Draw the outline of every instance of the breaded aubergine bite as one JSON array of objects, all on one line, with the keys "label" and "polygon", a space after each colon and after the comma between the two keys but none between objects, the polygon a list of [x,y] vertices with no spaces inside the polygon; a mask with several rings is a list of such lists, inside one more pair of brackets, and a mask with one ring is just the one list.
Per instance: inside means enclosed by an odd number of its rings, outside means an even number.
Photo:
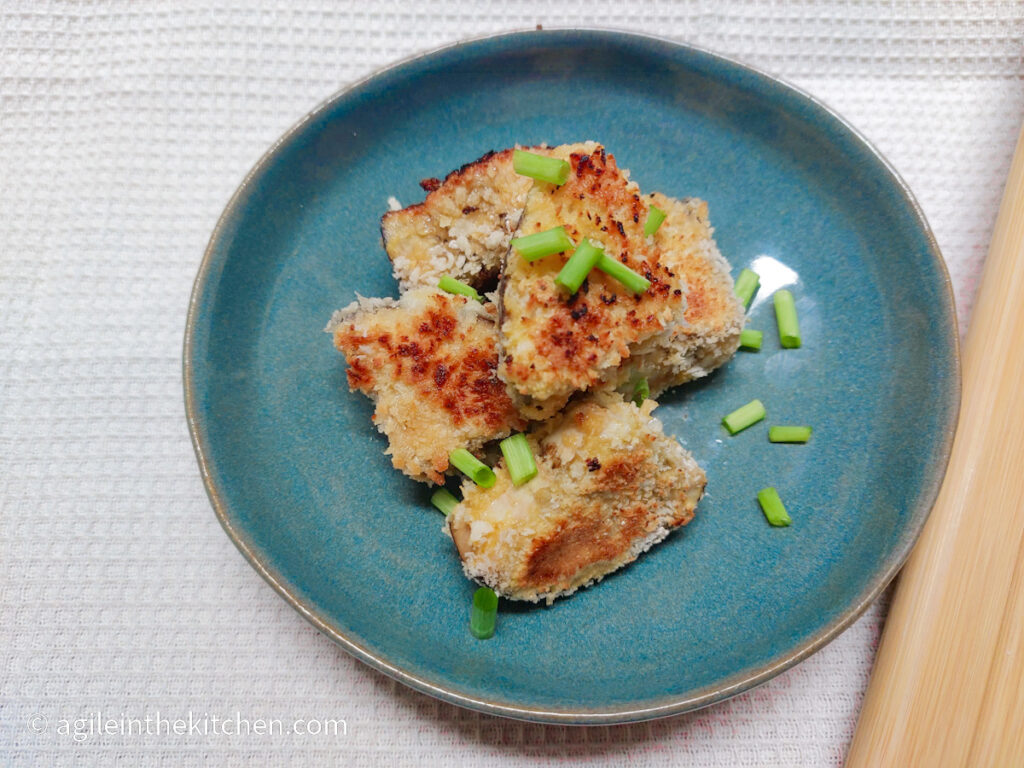
[{"label": "breaded aubergine bite", "polygon": [[615,375],[614,382],[622,387],[642,377],[648,380],[651,395],[656,397],[666,389],[706,375],[729,360],[739,347],[740,336],[745,320],[745,308],[736,296],[728,262],[720,253],[714,240],[706,201],[694,198],[678,200],[659,193],[644,195],[645,202],[664,211],[667,216],[653,237],[661,263],[684,279],[686,286],[686,308],[669,326],[633,349],[630,356]]},{"label": "breaded aubergine bite", "polygon": [[569,179],[560,186],[537,181],[529,191],[517,238],[562,226],[576,245],[584,239],[603,247],[606,255],[650,281],[650,287],[639,295],[595,267],[576,293],[571,294],[554,280],[571,255],[566,251],[528,262],[512,248],[507,257],[499,290],[500,377],[509,384],[524,415],[533,419],[544,418],[563,406],[574,392],[592,389],[615,377],[615,372],[635,347],[670,326],[685,309],[685,281],[661,259],[656,244],[643,233],[649,208],[637,187],[602,146],[592,143],[555,148],[552,154],[571,163]]},{"label": "breaded aubergine bite", "polygon": [[502,461],[495,467],[496,485],[486,490],[469,481],[463,482],[463,500],[450,514],[447,522],[467,576],[488,586],[505,598],[537,602],[566,596],[629,563],[680,526],[689,523],[706,484],[704,472],[678,442],[664,435],[661,423],[650,414],[657,404],[649,399],[639,407],[606,390],[575,400],[565,412],[535,428],[528,436],[539,473],[521,486],[514,486]]},{"label": "breaded aubergine bite", "polygon": [[387,437],[394,467],[417,481],[442,483],[450,451],[461,447],[477,453],[485,444],[526,426],[496,374],[497,363],[495,306],[431,288],[420,288],[407,292],[400,300],[362,298],[334,314],[326,330],[332,333],[335,345],[347,358],[349,388],[366,394],[375,402],[374,423]]},{"label": "breaded aubergine bite", "polygon": [[380,225],[385,247],[392,264],[393,272],[403,292],[420,285],[436,286],[440,277],[446,274],[480,289],[497,277],[511,238],[518,225],[532,179],[516,174],[513,168],[513,149],[490,153],[448,174],[444,181],[428,180],[421,182],[430,190],[424,202],[384,214]]}]

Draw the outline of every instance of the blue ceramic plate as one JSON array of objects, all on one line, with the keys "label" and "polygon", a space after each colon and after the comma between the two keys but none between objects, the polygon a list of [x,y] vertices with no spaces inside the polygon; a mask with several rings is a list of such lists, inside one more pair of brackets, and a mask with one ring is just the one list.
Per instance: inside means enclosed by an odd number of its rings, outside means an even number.
[{"label": "blue ceramic plate", "polygon": [[[764,681],[820,648],[853,621],[896,573],[929,513],[947,461],[959,399],[957,337],[949,281],[932,235],[910,193],[889,166],[849,125],[806,94],[725,58],[664,40],[611,31],[522,32],[458,44],[394,65],[330,99],[284,136],[245,179],[216,228],[195,283],[185,342],[185,393],[190,428],[210,498],[223,526],[250,562],[303,616],[357,657],[412,687],[467,707],[530,720],[585,723],[636,721],[704,706]],[[735,270],[752,265],[764,276],[748,325],[766,331],[761,353],[742,353],[710,378],[665,396],[658,415],[707,471],[708,491],[694,522],[622,572],[551,607],[503,605],[495,638],[477,642],[466,627],[472,591],[425,488],[392,470],[366,398],[346,391],[343,360],[322,330],[331,313],[355,297],[397,294],[377,225],[391,195],[408,204],[423,199],[417,182],[514,143],[559,143],[591,138],[603,142],[644,189],[708,199],[718,242]],[[784,284],[797,296],[804,347],[780,350],[769,296]],[[756,397],[767,405],[768,420],[732,438],[719,426],[722,415]],[[794,520],[788,530],[768,527],[754,494],[766,485],[776,485]],[[770,423],[814,425],[814,437],[807,446],[770,445],[765,434]]]}]

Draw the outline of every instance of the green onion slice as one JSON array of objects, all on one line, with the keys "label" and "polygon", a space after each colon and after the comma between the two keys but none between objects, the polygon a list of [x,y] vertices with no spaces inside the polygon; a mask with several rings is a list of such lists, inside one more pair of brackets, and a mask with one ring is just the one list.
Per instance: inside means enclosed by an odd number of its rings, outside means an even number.
[{"label": "green onion slice", "polygon": [[480,587],[474,592],[470,615],[470,632],[478,639],[487,639],[494,635],[496,622],[498,599],[494,591],[487,587]]},{"label": "green onion slice", "polygon": [[747,349],[756,350],[760,350],[762,345],[763,335],[762,331],[750,329],[743,329],[740,335],[740,346]]},{"label": "green onion slice", "polygon": [[523,259],[531,262],[550,255],[570,250],[575,246],[565,231],[563,225],[551,229],[517,238],[511,240],[511,245]]},{"label": "green onion slice", "polygon": [[622,284],[634,293],[639,294],[644,293],[652,284],[644,277],[608,255],[602,253],[602,257],[596,264],[597,268]]},{"label": "green onion slice", "polygon": [[449,455],[450,464],[458,469],[468,476],[479,486],[485,488],[492,488],[496,481],[496,477],[492,469],[488,467],[480,461],[467,450],[462,447],[453,451]]},{"label": "green onion slice", "polygon": [[515,486],[520,486],[534,477],[538,474],[538,469],[533,456],[529,442],[524,434],[520,433],[504,439],[498,444],[504,457],[511,480]]},{"label": "green onion slice", "polygon": [[764,405],[760,400],[756,399],[737,409],[723,418],[722,423],[732,436],[760,421],[765,418],[766,412]]},{"label": "green onion slice", "polygon": [[646,399],[650,397],[650,391],[648,379],[645,377],[639,379],[635,384],[633,397],[632,399],[633,403],[639,407]]},{"label": "green onion slice", "polygon": [[444,487],[439,487],[431,496],[431,503],[447,517],[459,503],[458,499]]},{"label": "green onion slice", "polygon": [[744,268],[736,279],[734,291],[739,298],[746,309],[749,305],[751,300],[759,285],[759,275],[750,269]]},{"label": "green onion slice", "polygon": [[577,291],[590,272],[597,264],[603,254],[603,249],[593,244],[588,240],[583,240],[575,250],[572,255],[555,278],[555,282],[573,294]]},{"label": "green onion slice", "polygon": [[808,426],[773,426],[769,428],[769,441],[775,443],[806,443],[809,439],[812,433],[812,428]]},{"label": "green onion slice", "polygon": [[666,213],[655,206],[651,205],[649,211],[647,219],[644,226],[644,234],[647,236],[653,235],[659,228],[666,218]]},{"label": "green onion slice", "polygon": [[567,181],[571,168],[567,161],[552,157],[532,153],[516,149],[513,154],[513,168],[517,174],[557,185],[562,185]]},{"label": "green onion slice", "polygon": [[758,492],[757,497],[758,501],[767,520],[772,526],[781,527],[789,526],[792,522],[781,500],[777,491],[774,487],[767,487]]},{"label": "green onion slice", "polygon": [[444,275],[439,280],[438,287],[442,290],[454,294],[464,295],[477,301],[482,301],[481,297],[475,289],[468,285],[448,275]]},{"label": "green onion slice", "polygon": [[773,299],[781,346],[785,348],[798,348],[802,345],[794,297],[790,291],[784,289],[778,291],[774,294]]}]

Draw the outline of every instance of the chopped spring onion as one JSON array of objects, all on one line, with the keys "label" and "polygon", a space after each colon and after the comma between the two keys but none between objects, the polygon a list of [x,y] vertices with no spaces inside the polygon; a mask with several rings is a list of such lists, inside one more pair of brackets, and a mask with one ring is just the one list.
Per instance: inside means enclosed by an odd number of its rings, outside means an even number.
[{"label": "chopped spring onion", "polygon": [[454,294],[464,295],[477,301],[481,301],[481,297],[474,288],[448,275],[444,275],[439,279],[438,287],[442,290]]},{"label": "chopped spring onion", "polygon": [[628,289],[637,294],[644,293],[651,285],[650,281],[612,257],[602,254],[602,258],[597,263],[596,267],[624,285]]},{"label": "chopped spring onion", "polygon": [[809,439],[812,433],[812,428],[808,426],[773,426],[769,428],[769,441],[775,443],[806,443]]},{"label": "chopped spring onion", "polygon": [[492,488],[496,481],[496,477],[492,469],[488,467],[480,461],[467,450],[461,447],[449,453],[449,463],[468,476],[479,486],[485,488]]},{"label": "chopped spring onion", "polygon": [[431,503],[447,517],[459,503],[458,499],[444,487],[440,487],[431,495]]},{"label": "chopped spring onion", "polygon": [[558,185],[562,185],[567,181],[571,168],[567,161],[556,158],[536,154],[516,149],[513,154],[513,168],[517,174]]},{"label": "chopped spring onion", "polygon": [[649,383],[646,377],[644,378],[640,378],[635,384],[632,402],[639,407],[646,399],[650,397],[650,392]]},{"label": "chopped spring onion", "polygon": [[494,591],[487,587],[480,587],[474,592],[470,615],[470,632],[478,639],[486,639],[494,636],[497,613],[498,599]]},{"label": "chopped spring onion", "polygon": [[801,340],[794,297],[790,291],[784,289],[778,291],[774,294],[773,299],[781,346],[785,348],[800,348]]},{"label": "chopped spring onion", "polygon": [[759,275],[750,269],[744,268],[740,273],[735,282],[735,294],[739,297],[745,308],[749,307],[750,302],[759,285]]},{"label": "chopped spring onion", "polygon": [[653,235],[660,227],[666,217],[666,213],[657,207],[652,205],[649,210],[648,216],[644,228],[644,234],[647,236]]},{"label": "chopped spring onion", "polygon": [[511,480],[515,486],[522,485],[537,475],[538,469],[533,456],[529,442],[524,434],[520,433],[504,439],[500,442],[499,446],[504,457]]},{"label": "chopped spring onion", "polygon": [[756,350],[760,350],[762,345],[763,335],[762,331],[750,329],[743,329],[740,335],[740,346],[747,349]]},{"label": "chopped spring onion", "polygon": [[555,278],[556,283],[573,293],[577,291],[590,272],[597,264],[603,254],[603,248],[594,245],[588,240],[583,240],[575,250],[572,255]]},{"label": "chopped spring onion", "polygon": [[723,418],[722,423],[732,436],[743,430],[764,419],[766,412],[764,405],[760,400],[756,399],[737,409]]},{"label": "chopped spring onion", "polygon": [[511,240],[511,245],[523,259],[531,262],[550,255],[570,250],[575,246],[562,225],[554,228]]},{"label": "chopped spring onion", "polygon": [[767,520],[773,526],[780,527],[789,526],[792,522],[775,488],[773,487],[767,487],[758,492],[757,497],[758,501]]}]

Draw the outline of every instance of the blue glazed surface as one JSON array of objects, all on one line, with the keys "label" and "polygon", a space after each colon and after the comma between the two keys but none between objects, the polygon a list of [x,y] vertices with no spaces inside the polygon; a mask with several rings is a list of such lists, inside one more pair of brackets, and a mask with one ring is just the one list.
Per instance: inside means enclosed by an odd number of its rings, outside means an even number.
[{"label": "blue glazed surface", "polygon": [[[422,690],[471,707],[529,719],[583,723],[638,720],[702,706],[761,682],[820,647],[854,619],[894,574],[921,527],[945,469],[959,400],[959,366],[951,293],[940,255],[916,206],[885,163],[838,117],[786,85],[721,58],[659,39],[596,31],[544,31],[495,37],[454,46],[392,67],[328,101],[270,151],[232,200],[210,244],[193,296],[185,347],[185,403],[211,500],[226,529],[256,568],[312,622],[365,661]],[[768,287],[786,285],[796,296],[804,342],[800,350],[780,350],[768,289],[754,297],[748,326],[766,332],[761,353],[743,352],[711,378],[666,394],[657,415],[708,471],[708,492],[694,522],[622,572],[549,608],[503,604],[495,638],[475,641],[467,628],[471,591],[425,487],[392,470],[366,398],[346,391],[343,360],[322,330],[333,310],[363,296],[397,295],[377,226],[391,194],[406,204],[423,199],[417,182],[514,143],[553,143],[592,138],[603,142],[645,190],[707,199],[720,248],[737,271],[754,263]],[[732,438],[720,426],[720,417],[757,396],[768,408],[767,420]],[[754,495],[763,486],[776,485],[794,521],[789,529],[772,529],[762,517]],[[816,431],[807,446],[768,444],[769,424],[810,424]]]}]

